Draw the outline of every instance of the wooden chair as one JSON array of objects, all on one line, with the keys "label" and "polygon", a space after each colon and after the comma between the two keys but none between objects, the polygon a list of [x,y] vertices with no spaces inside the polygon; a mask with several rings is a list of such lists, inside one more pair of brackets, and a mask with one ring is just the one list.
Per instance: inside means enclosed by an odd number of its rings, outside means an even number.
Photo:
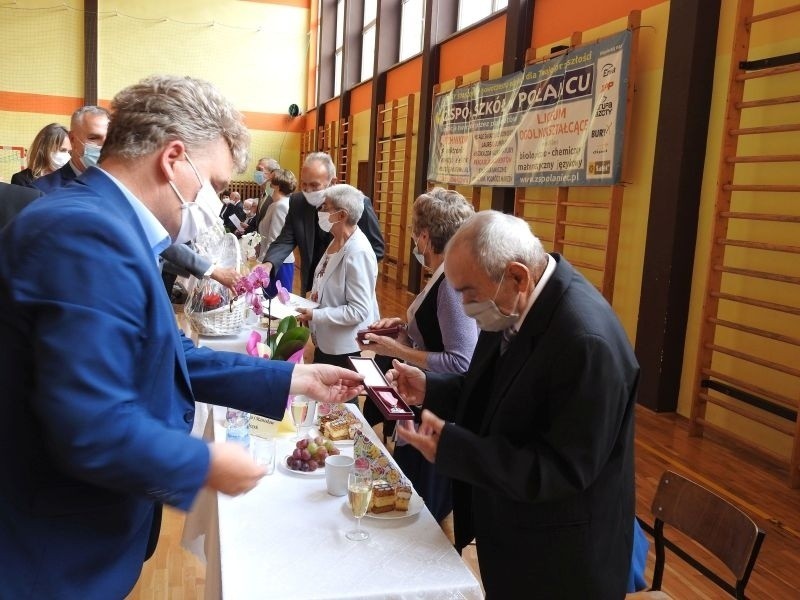
[{"label": "wooden chair", "polygon": [[[656,562],[654,568],[652,590],[661,590],[665,561],[665,547],[669,549],[724,590],[738,599],[745,599],[744,592],[765,535],[751,518],[727,501],[699,485],[671,471],[664,471],[651,507],[655,520],[653,529],[645,526],[646,531],[650,529],[655,541]],[[673,527],[700,544],[721,560],[736,578],[736,585],[732,585],[664,536],[664,524]]]}]

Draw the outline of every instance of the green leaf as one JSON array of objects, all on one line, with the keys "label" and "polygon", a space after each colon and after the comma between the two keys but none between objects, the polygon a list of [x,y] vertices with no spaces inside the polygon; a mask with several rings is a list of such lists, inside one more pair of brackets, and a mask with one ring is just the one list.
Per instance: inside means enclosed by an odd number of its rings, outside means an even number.
[{"label": "green leaf", "polygon": [[282,343],[280,347],[276,350],[276,354],[272,358],[276,360],[286,360],[293,354],[305,346],[305,342],[298,340]]},{"label": "green leaf", "polygon": [[279,333],[284,333],[287,331],[298,327],[298,324],[294,316],[290,315],[281,319],[278,325],[276,332]]},{"label": "green leaf", "polygon": [[282,335],[272,355],[274,359],[281,360],[285,360],[305,345],[308,340],[310,333],[310,329],[303,327],[295,327]]}]

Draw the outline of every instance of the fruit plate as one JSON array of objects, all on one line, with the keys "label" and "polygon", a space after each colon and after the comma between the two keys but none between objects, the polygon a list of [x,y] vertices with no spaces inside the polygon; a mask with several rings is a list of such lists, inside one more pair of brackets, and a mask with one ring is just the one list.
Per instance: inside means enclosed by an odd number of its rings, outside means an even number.
[{"label": "fruit plate", "polygon": [[364,516],[368,518],[383,520],[391,520],[407,518],[417,515],[421,511],[424,506],[424,501],[419,495],[414,492],[409,502],[409,506],[408,511],[401,511],[395,510],[382,513],[373,513],[368,511]]},{"label": "fruit plate", "polygon": [[325,470],[324,465],[312,472],[296,471],[289,468],[286,462],[290,455],[286,455],[279,462],[278,466],[280,470],[287,474],[303,477],[314,478],[325,477]]}]

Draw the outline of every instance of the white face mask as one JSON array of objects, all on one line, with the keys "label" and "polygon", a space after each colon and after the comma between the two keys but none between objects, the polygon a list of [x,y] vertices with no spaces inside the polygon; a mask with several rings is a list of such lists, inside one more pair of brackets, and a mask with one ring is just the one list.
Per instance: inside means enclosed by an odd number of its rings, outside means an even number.
[{"label": "white face mask", "polygon": [[172,181],[168,182],[182,203],[181,227],[173,243],[180,244],[195,240],[199,234],[220,223],[218,216],[220,212],[222,205],[209,181],[204,182],[195,166],[187,155],[187,161],[194,171],[201,185],[194,202],[187,202],[182,196]]},{"label": "white face mask", "polygon": [[414,243],[414,249],[411,251],[419,263],[424,267],[425,263],[424,252],[420,250],[417,239]]},{"label": "white face mask", "polygon": [[57,170],[64,166],[70,160],[70,156],[69,152],[65,151],[58,151],[50,154],[50,160],[53,170]]},{"label": "white face mask", "polygon": [[463,308],[466,315],[476,320],[478,325],[481,330],[489,332],[495,332],[502,331],[514,325],[519,319],[519,313],[515,313],[516,307],[516,300],[515,303],[515,308],[510,315],[503,314],[497,306],[495,300],[503,281],[504,273],[499,283],[497,290],[493,299],[480,302],[473,302],[464,304]]},{"label": "white face mask", "polygon": [[329,217],[339,210],[334,212],[318,212],[318,222],[319,226],[322,230],[326,232],[330,232],[334,224],[339,221],[331,222]]},{"label": "white face mask", "polygon": [[302,192],[306,200],[309,204],[315,208],[319,208],[324,201],[324,197],[325,189],[312,192],[308,192],[304,191]]}]

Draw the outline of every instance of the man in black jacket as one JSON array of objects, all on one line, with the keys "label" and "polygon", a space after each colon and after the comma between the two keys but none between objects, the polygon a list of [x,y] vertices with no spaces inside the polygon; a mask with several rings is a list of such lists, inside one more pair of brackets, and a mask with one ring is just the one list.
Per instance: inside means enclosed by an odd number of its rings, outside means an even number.
[{"label": "man in black jacket", "polygon": [[465,312],[476,319],[481,331],[468,371],[463,375],[426,373],[397,361],[389,375],[409,403],[424,405],[419,431],[398,426],[398,435],[419,449],[441,474],[452,477],[455,543],[460,550],[474,538],[487,600],[517,597],[526,589],[535,598],[586,598],[612,600],[624,598],[630,568],[634,517],[634,404],[640,370],[626,334],[610,306],[595,288],[559,254],[548,255],[522,219],[492,211],[481,211],[464,224],[452,238],[445,253],[445,274],[453,288],[462,294]]},{"label": "man in black jacket", "polygon": [[[301,170],[300,184],[302,192],[295,192],[290,196],[288,213],[282,231],[269,248],[263,262],[274,278],[273,265],[282,265],[285,259],[296,247],[300,249],[301,265],[301,296],[312,288],[314,272],[331,239],[331,234],[323,231],[318,225],[317,210],[324,200],[325,189],[337,182],[335,167],[330,155],[321,151],[307,155]],[[379,262],[384,254],[384,242],[376,215],[370,199],[364,196],[364,210],[358,226],[368,239]]]}]

